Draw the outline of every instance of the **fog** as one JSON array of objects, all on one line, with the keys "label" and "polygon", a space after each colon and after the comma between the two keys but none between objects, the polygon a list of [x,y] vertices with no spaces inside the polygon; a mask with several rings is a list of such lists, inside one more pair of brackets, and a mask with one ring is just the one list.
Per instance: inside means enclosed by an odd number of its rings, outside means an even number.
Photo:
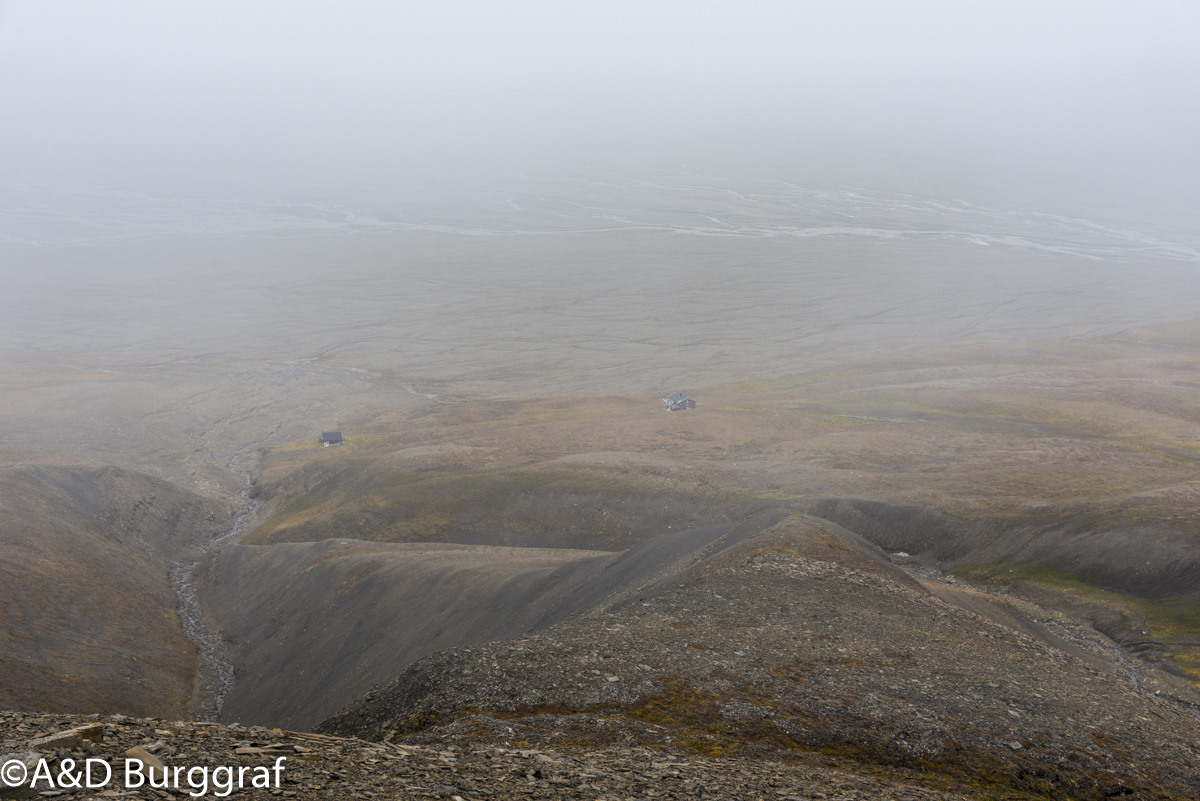
[{"label": "fog", "polygon": [[521,392],[520,383],[577,392],[601,383],[633,390],[675,378],[714,381],[798,369],[812,360],[970,339],[1089,335],[1200,313],[1196,220],[1200,130],[1200,13],[1193,4],[719,3],[203,3],[0,3],[0,267],[5,351],[128,360],[259,354],[274,359],[337,358],[409,379],[459,381],[480,391]]},{"label": "fog", "polygon": [[[770,744],[856,746],[836,773],[840,793],[859,760],[870,770],[855,797],[885,797],[872,753],[895,766],[920,751],[933,789],[977,786],[971,763],[1024,798],[1031,770],[1070,787],[1141,788],[1178,799],[1193,791],[1200,656],[1200,393],[1200,9],[1195,2],[645,2],[0,1],[0,620],[0,711],[0,741],[44,750],[84,732],[30,735],[111,714],[103,748],[116,754],[167,720],[162,757],[183,761],[185,741],[228,751],[247,729],[192,727],[188,719],[304,730],[338,734],[392,742],[421,773],[376,774],[346,740],[302,739],[308,778],[357,791],[463,779],[461,792],[512,795],[508,762],[470,752],[519,740],[550,754],[582,741],[671,758],[673,786],[789,791]],[[737,713],[676,731],[635,719],[693,694]],[[606,758],[604,769],[561,771],[575,789],[621,790],[620,764],[666,782],[665,772]],[[433,775],[436,741],[463,740],[457,777]],[[679,748],[704,734],[728,759],[711,771]],[[521,710],[533,704],[577,712],[522,729]],[[1105,728],[1123,743],[1100,758],[1091,749]],[[302,776],[285,796],[322,792]],[[758,715],[746,703],[789,697]],[[816,787],[807,759],[796,788]],[[1006,684],[980,683],[1001,664]]]},{"label": "fog", "polygon": [[967,8],[955,3],[608,3],[584,8],[551,3],[211,3],[196,7],[153,3],[49,3],[3,3],[0,34],[5,154],[34,173],[98,170],[114,181],[121,172],[163,185],[208,179],[336,182],[394,171],[413,174],[434,166],[451,174],[511,165],[516,158],[618,162],[726,156],[812,161],[811,144],[841,142],[844,151],[910,153],[1009,166],[1031,158],[1042,168],[1097,171],[1113,179],[1135,171],[1194,176],[1200,80],[1200,11],[1191,3],[1009,3]]}]

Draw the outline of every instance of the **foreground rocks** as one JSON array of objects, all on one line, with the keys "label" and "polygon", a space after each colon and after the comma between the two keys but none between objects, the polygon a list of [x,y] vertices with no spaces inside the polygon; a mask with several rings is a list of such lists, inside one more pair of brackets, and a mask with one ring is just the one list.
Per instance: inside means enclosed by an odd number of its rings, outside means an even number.
[{"label": "foreground rocks", "polygon": [[[280,756],[287,757],[278,788],[234,790],[228,798],[267,797],[306,799],[382,798],[409,799],[632,799],[657,798],[820,799],[914,801],[918,799],[960,799],[967,796],[933,790],[899,776],[873,775],[832,767],[820,759],[777,761],[702,757],[670,749],[637,747],[539,749],[392,744],[285,731],[150,719],[102,718],[103,738],[76,746],[30,751],[28,734],[71,728],[89,720],[71,716],[0,713],[0,740],[5,758],[47,758],[56,777],[66,759],[102,758],[113,765],[115,781],[103,790],[36,789],[32,791],[0,790],[0,798],[184,798],[195,789],[125,790],[121,774],[126,752],[137,747],[160,757],[169,770],[176,766],[273,767]],[[216,797],[217,789],[210,784],[206,797]]]}]

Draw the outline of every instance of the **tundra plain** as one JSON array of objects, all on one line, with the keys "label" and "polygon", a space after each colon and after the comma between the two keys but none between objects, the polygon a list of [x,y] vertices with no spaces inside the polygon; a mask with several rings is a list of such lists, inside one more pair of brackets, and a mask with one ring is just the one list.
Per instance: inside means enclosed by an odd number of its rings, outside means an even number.
[{"label": "tundra plain", "polygon": [[[230,205],[198,227],[190,216],[135,211],[81,231],[71,219],[6,220],[5,258],[21,266],[4,304],[0,415],[4,680],[0,704],[45,713],[117,713],[329,731],[374,739],[605,748],[635,743],[691,758],[832,754],[858,770],[916,771],[914,780],[971,797],[1100,797],[1111,793],[1184,798],[1195,789],[1200,675],[1200,281],[1187,228],[1149,228],[953,196],[691,178],[658,184],[565,179],[428,207]],[[937,668],[954,651],[978,666],[1012,664],[1011,684],[967,685]],[[598,694],[564,667],[562,645],[638,663],[603,666]],[[1032,680],[1043,656],[1064,670],[1049,710]],[[965,720],[995,689],[1008,706],[974,730]],[[766,683],[798,703],[784,715],[748,688]],[[1113,733],[1111,718],[1164,720],[1162,731]],[[659,398],[680,388],[700,401],[696,410],[666,413]],[[733,606],[705,621],[692,613],[716,594]],[[932,704],[915,713],[871,703],[876,696]],[[315,437],[336,427],[349,444],[321,449]],[[867,662],[913,686],[860,676]],[[733,668],[734,646],[744,654],[784,654]],[[668,650],[648,656],[637,627]],[[1098,697],[1072,689],[1086,680],[1104,684]],[[1164,738],[1180,750],[1149,757]]]}]

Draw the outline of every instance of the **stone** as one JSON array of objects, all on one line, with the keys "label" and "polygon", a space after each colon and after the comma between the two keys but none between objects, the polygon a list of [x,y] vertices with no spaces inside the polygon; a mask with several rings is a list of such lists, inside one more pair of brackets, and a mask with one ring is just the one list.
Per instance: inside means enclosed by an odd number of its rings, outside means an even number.
[{"label": "stone", "polygon": [[77,749],[86,741],[101,741],[103,737],[103,725],[96,723],[92,723],[71,728],[43,737],[29,741],[28,746],[31,750],[44,751],[60,748]]},{"label": "stone", "polygon": [[136,746],[123,752],[126,758],[140,760],[144,766],[143,773],[152,781],[160,784],[165,781],[166,765],[157,757],[140,746]]},{"label": "stone", "polygon": [[[27,784],[11,787],[4,781],[0,779],[0,798],[6,801],[31,798],[35,796],[38,792]],[[26,767],[27,776],[31,776],[41,755],[32,751],[19,754],[10,753],[0,756],[0,766],[7,766],[12,762],[20,762]],[[5,779],[10,777],[6,774]]]}]

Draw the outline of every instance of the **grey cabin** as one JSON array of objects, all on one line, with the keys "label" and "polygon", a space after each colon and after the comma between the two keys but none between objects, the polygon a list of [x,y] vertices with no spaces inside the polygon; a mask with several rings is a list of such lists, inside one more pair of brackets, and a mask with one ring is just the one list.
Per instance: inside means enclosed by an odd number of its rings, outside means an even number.
[{"label": "grey cabin", "polygon": [[677,411],[695,408],[696,402],[694,399],[682,392],[676,391],[663,400],[665,408],[669,411]]},{"label": "grey cabin", "polygon": [[335,432],[323,432],[319,441],[323,447],[328,447],[334,445],[341,445],[345,444],[345,440],[341,432],[333,431]]}]

